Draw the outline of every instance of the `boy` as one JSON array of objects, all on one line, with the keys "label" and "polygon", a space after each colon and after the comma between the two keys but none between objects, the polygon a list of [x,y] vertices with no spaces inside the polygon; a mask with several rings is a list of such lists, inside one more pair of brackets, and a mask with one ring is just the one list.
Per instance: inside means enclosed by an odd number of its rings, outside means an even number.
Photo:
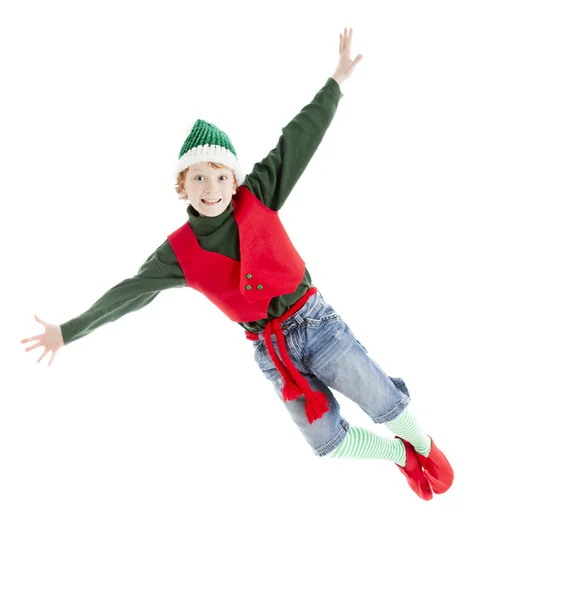
[{"label": "boy", "polygon": [[[238,162],[236,151],[227,135],[211,123],[198,119],[182,146],[176,168],[176,190],[188,203],[188,219],[144,262],[137,275],[113,287],[83,314],[59,326],[35,319],[46,327],[45,333],[21,341],[39,340],[32,348],[46,346],[38,362],[51,350],[50,365],[59,348],[132,311],[147,305],[165,288],[190,286],[202,293],[231,319],[246,330],[246,337],[254,342],[256,361],[317,456],[387,459],[395,462],[418,497],[429,501],[434,493],[444,493],[452,484],[453,472],[445,457],[420,427],[407,407],[410,399],[404,380],[386,376],[347,326],[311,283],[311,276],[280,221],[278,213],[321,142],[342,97],[341,86],[363,57],[350,60],[352,30],[340,34],[339,61],[336,71],[312,100],[284,129],[276,147],[246,177]],[[360,427],[351,427],[342,417],[329,385],[359,404],[375,423],[382,423],[399,436],[388,440]]]}]

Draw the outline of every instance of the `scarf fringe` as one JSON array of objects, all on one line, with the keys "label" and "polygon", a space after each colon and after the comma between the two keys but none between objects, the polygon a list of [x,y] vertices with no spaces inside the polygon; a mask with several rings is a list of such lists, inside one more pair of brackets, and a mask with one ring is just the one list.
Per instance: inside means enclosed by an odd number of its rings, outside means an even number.
[{"label": "scarf fringe", "polygon": [[[305,411],[309,424],[320,418],[330,410],[329,402],[324,393],[320,391],[315,391],[311,388],[307,379],[300,373],[291,360],[286,346],[285,339],[280,323],[285,320],[304,305],[309,298],[318,291],[313,287],[306,292],[304,296],[279,318],[275,318],[268,322],[264,330],[264,339],[267,351],[278,371],[282,375],[284,383],[282,390],[283,401],[293,401],[301,396],[305,395]],[[272,333],[275,333],[281,356],[281,360],[275,351],[271,338]],[[247,339],[258,339],[260,336],[246,332]]]},{"label": "scarf fringe", "polygon": [[285,384],[282,390],[282,393],[284,401],[291,401],[295,400],[303,394],[303,392],[295,381],[286,379]]},{"label": "scarf fringe", "polygon": [[314,391],[310,389],[305,393],[306,401],[306,407],[305,405],[306,415],[310,425],[316,420],[320,418],[330,410],[328,401],[324,393],[318,391]]}]

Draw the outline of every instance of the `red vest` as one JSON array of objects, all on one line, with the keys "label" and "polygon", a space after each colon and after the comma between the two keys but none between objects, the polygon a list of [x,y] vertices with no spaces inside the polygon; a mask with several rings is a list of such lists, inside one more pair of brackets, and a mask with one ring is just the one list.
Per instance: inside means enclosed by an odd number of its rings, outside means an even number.
[{"label": "red vest", "polygon": [[293,293],[304,277],[305,263],[294,247],[279,218],[278,212],[266,207],[247,188],[240,186],[232,199],[235,219],[238,225],[240,248],[240,262],[218,253],[204,250],[200,245],[188,221],[167,237],[185,276],[187,285],[202,293],[234,322],[249,322],[268,318],[267,310],[272,297]]}]

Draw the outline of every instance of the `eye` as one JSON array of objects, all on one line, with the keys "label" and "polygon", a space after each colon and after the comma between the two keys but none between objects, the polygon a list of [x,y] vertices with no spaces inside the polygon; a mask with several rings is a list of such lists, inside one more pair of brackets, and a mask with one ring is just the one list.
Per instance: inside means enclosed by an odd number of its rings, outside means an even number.
[{"label": "eye", "polygon": [[221,177],[224,177],[225,179],[229,178],[225,175],[221,175]]}]

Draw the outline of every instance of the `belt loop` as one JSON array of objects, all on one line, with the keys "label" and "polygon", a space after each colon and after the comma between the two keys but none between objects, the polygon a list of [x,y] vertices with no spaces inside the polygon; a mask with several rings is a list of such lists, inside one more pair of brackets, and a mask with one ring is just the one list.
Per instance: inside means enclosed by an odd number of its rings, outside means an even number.
[{"label": "belt loop", "polygon": [[[310,297],[307,301],[303,307],[304,308],[305,308],[307,304],[312,302],[311,306],[307,309],[310,311],[315,309],[319,301],[318,299],[318,295],[319,293],[317,289],[317,292]],[[300,319],[300,323],[304,322],[305,319],[300,315],[297,312],[294,316]]]}]

